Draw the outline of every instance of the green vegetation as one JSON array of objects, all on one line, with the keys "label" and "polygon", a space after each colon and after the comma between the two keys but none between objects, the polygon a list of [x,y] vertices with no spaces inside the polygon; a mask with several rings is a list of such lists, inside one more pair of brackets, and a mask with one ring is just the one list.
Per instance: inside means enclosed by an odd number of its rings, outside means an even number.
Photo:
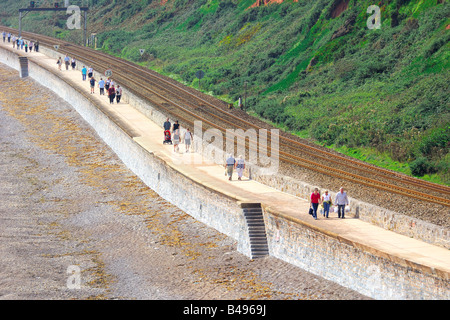
[{"label": "green vegetation", "polygon": [[[381,10],[381,29],[369,29],[367,8],[374,2],[366,0],[287,0],[280,4],[249,8],[256,0],[168,0],[163,6],[160,1],[145,0],[135,1],[91,0],[90,30],[96,30],[102,50],[133,61],[175,78],[193,87],[199,87],[194,73],[200,69],[207,73],[201,84],[201,90],[235,103],[244,94],[244,82],[248,83],[246,106],[249,112],[292,132],[361,159],[439,183],[450,185],[449,160],[450,133],[449,74],[450,5],[447,0],[381,0],[376,2]],[[38,15],[28,15],[25,29],[74,40],[76,33],[64,29],[64,15],[47,14],[52,18],[44,20]],[[16,12],[10,11],[18,2],[8,0],[2,9],[2,24],[17,26]],[[138,51],[146,48],[146,53],[141,57]]]}]

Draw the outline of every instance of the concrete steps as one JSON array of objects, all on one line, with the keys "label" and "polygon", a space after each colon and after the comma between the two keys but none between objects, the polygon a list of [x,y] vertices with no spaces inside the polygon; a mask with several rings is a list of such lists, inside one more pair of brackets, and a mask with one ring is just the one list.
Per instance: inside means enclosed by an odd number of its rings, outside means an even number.
[{"label": "concrete steps", "polygon": [[28,67],[28,58],[26,57],[20,56],[19,58],[20,69],[19,71],[21,79],[29,76]]},{"label": "concrete steps", "polygon": [[251,252],[251,259],[261,258],[269,255],[268,245],[262,209],[260,204],[246,204],[242,209],[247,225],[249,237]]}]

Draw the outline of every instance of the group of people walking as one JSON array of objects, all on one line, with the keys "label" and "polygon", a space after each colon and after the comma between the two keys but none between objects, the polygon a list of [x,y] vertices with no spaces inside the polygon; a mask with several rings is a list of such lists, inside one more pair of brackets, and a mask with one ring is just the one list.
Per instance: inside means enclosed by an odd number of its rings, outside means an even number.
[{"label": "group of people walking", "polygon": [[[168,117],[163,125],[164,132],[171,131],[172,142],[174,148],[173,152],[178,152],[180,142],[184,142],[185,146],[185,151],[186,153],[190,152],[190,148],[193,140],[193,135],[191,131],[187,128],[181,137],[180,125],[177,119],[173,126]],[[238,180],[242,180],[243,173],[245,168],[245,162],[243,157],[241,154],[236,160],[230,153],[226,160],[224,165],[225,169],[225,174],[231,182],[234,169],[238,175]]]},{"label": "group of people walking", "polygon": [[[345,207],[349,205],[347,194],[342,186],[337,194],[333,202],[332,197],[327,189],[322,196],[316,187],[310,197],[310,213],[314,219],[317,219],[317,215],[320,203],[323,207],[322,213],[324,217],[329,218],[330,209],[334,203],[339,218],[344,219],[345,217]],[[245,161],[243,156],[241,154],[237,159],[231,154],[229,154],[226,159],[224,164],[225,170],[225,176],[227,176],[229,181],[231,181],[235,169],[238,176],[238,180],[242,180],[243,173],[245,168]],[[180,135],[180,127],[178,120],[172,125],[168,117],[163,125],[165,133],[172,131],[173,139],[174,152],[178,152],[181,138]],[[189,150],[193,136],[189,129],[186,129],[183,139],[186,147],[186,152],[189,152]]]},{"label": "group of people walking", "polygon": [[[96,82],[99,89],[99,95],[105,95],[105,91],[107,94],[111,105],[115,102],[120,103],[122,95],[122,89],[119,84],[117,86],[111,78],[107,78],[106,82],[102,77],[101,77],[98,83],[94,76],[94,71],[92,67],[83,66],[82,70],[81,68],[82,81],[89,81],[90,87],[90,93],[95,95]],[[71,65],[74,71],[76,66],[76,61],[74,58],[70,59],[67,55],[64,61],[65,61],[66,69],[67,70],[69,69],[69,65]],[[57,63],[61,71],[62,61],[60,57]]]},{"label": "group of people walking", "polygon": [[181,137],[180,126],[179,122],[177,119],[173,125],[172,125],[169,119],[170,118],[167,118],[163,125],[164,129],[165,132],[170,131],[171,131],[172,140],[174,149],[174,153],[179,151],[179,145],[181,141],[183,141],[185,145],[185,152],[188,153],[190,152],[190,148],[193,140],[193,135],[191,131],[187,128],[184,133],[183,137]]},{"label": "group of people walking", "polygon": [[[119,84],[117,86],[111,78],[107,78],[106,82],[102,77],[98,83],[94,76],[94,70],[90,65],[89,67],[83,66],[82,70],[81,68],[82,81],[89,81],[90,87],[90,93],[93,94],[95,93],[96,82],[99,89],[100,95],[105,95],[105,91],[107,93],[110,103],[112,104],[115,102],[120,103],[122,95],[122,89]],[[58,68],[61,72],[63,63],[67,71],[70,65],[74,71],[77,64],[76,58],[71,58],[66,54],[65,58],[59,57],[57,61]]]},{"label": "group of people walking", "polygon": [[[113,80],[109,78],[108,77],[106,81],[101,78],[100,79],[98,83],[99,93],[101,95],[105,95],[105,90],[109,98],[110,104],[114,104],[114,99],[118,103],[120,103],[122,95],[122,89],[119,84],[118,86],[117,84],[117,88]],[[91,71],[90,73],[91,68],[87,70],[89,78],[90,86],[91,90],[91,94],[95,94],[95,89],[96,79],[93,77]]]},{"label": "group of people walking", "polygon": [[73,58],[71,59],[67,54],[63,60],[60,56],[58,59],[56,64],[58,65],[58,68],[61,72],[63,63],[64,60],[65,69],[68,70],[69,70],[69,66],[71,66],[72,70],[75,70],[76,66],[77,63],[75,58]]},{"label": "group of people walking", "polygon": [[17,48],[17,50],[25,50],[25,52],[32,52],[34,49],[36,53],[37,52],[39,51],[39,41],[34,41],[32,40],[28,42],[21,37],[17,37],[9,32],[3,31],[2,33],[3,43],[7,43],[5,42],[12,43],[13,47],[13,48]]},{"label": "group of people walking", "polygon": [[[97,84],[101,95],[105,95],[105,90],[107,93],[109,98],[110,104],[114,104],[114,100],[119,104],[122,96],[122,88],[117,84],[117,88],[113,80],[109,78],[105,81],[101,77]],[[83,81],[89,80],[91,94],[95,94],[95,88],[97,80],[94,78],[93,73],[94,72],[92,67],[83,66],[81,72]],[[77,63],[75,58],[71,58],[66,55],[64,59],[64,63],[67,71],[68,70],[70,65],[74,71]],[[63,63],[63,59],[59,56],[57,63],[59,71],[61,70]]]},{"label": "group of people walking", "polygon": [[231,181],[234,170],[235,168],[238,175],[238,180],[242,180],[243,173],[245,168],[245,161],[243,156],[241,154],[237,159],[231,154],[229,154],[225,162],[225,175],[228,176],[228,180]]},{"label": "group of people walking", "polygon": [[[327,189],[321,197],[318,187],[314,191],[310,197],[310,213],[314,219],[317,219],[317,212],[319,207],[319,203],[323,205],[323,216],[327,218],[329,217],[329,213],[330,209],[333,204],[332,198]],[[345,206],[349,206],[349,201],[347,195],[342,186],[337,194],[336,193],[334,204],[337,208],[338,218],[345,219]]]}]

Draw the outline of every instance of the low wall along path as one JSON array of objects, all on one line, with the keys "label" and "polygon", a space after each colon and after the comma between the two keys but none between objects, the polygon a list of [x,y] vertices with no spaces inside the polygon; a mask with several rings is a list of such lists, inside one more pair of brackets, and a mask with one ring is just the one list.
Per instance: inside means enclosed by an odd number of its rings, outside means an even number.
[{"label": "low wall along path", "polygon": [[[341,219],[334,218],[313,220],[308,214],[309,205],[307,201],[246,178],[241,181],[227,181],[223,167],[206,160],[193,161],[194,157],[203,157],[196,153],[173,153],[173,145],[162,145],[163,135],[162,124],[166,117],[148,103],[133,96],[124,89],[123,103],[110,105],[108,99],[97,94],[91,96],[88,81],[82,81],[80,72],[67,72],[58,70],[55,57],[61,55],[49,49],[41,47],[41,53],[28,54],[28,74],[41,84],[49,88],[73,106],[123,162],[132,171],[147,185],[161,196],[193,217],[238,241],[238,250],[250,258],[260,257],[268,254],[297,266],[310,272],[376,299],[450,299],[450,253],[447,249],[392,232],[355,218]],[[1,44],[0,62],[19,70],[20,66],[18,55],[25,56],[24,52],[18,52],[11,47]],[[98,80],[102,75],[95,73],[94,77]],[[78,61],[77,69],[82,67],[82,62]],[[252,216],[256,212],[260,217]]]}]

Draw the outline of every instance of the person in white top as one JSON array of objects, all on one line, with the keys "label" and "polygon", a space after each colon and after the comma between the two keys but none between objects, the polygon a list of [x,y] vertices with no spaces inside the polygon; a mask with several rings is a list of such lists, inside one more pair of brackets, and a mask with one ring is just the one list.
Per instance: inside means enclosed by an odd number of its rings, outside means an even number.
[{"label": "person in white top", "polygon": [[324,209],[323,214],[327,219],[329,215],[329,210],[332,203],[331,196],[328,192],[328,190],[326,190],[322,197],[322,202]]},{"label": "person in white top", "polygon": [[90,67],[88,69],[88,77],[89,79],[92,78],[93,74],[93,69],[94,68]]},{"label": "person in white top", "polygon": [[122,88],[118,85],[117,84],[116,95],[116,99],[117,103],[120,103],[121,98],[122,94]]},{"label": "person in white top", "polygon": [[242,155],[240,155],[236,163],[236,169],[238,176],[238,180],[241,180],[245,166],[245,162]]},{"label": "person in white top", "polygon": [[186,149],[186,153],[188,153],[191,145],[191,141],[193,138],[192,134],[189,129],[190,128],[187,128],[185,133],[184,136],[185,145]]},{"label": "person in white top", "polygon": [[338,218],[340,218],[344,219],[345,210],[345,206],[349,204],[348,198],[347,197],[347,193],[345,192],[343,187],[341,187],[339,192],[336,194],[335,205],[339,206],[338,207]]},{"label": "person in white top", "polygon": [[173,136],[173,140],[174,152],[178,152],[179,149],[180,137],[179,129],[176,129],[174,132]]}]

